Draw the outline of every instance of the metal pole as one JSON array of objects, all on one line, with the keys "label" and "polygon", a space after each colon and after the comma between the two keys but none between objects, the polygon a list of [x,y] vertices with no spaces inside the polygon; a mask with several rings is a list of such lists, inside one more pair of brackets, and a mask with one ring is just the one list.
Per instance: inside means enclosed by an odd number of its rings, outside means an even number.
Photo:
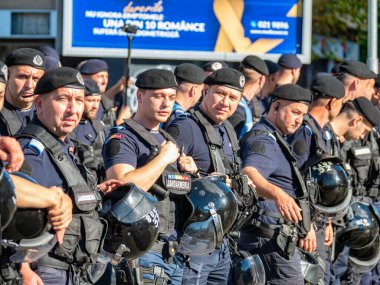
[{"label": "metal pole", "polygon": [[368,53],[367,64],[370,69],[376,73],[378,73],[378,57],[377,52],[378,46],[377,27],[378,23],[377,18],[378,11],[377,13],[378,5],[377,0],[368,0],[368,38],[367,42],[368,46]]}]

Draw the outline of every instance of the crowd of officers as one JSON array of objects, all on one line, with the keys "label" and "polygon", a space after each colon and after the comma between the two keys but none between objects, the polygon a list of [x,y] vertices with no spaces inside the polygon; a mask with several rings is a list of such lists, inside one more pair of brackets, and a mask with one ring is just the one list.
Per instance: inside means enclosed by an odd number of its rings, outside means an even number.
[{"label": "crowd of officers", "polygon": [[[55,232],[57,244],[35,262],[14,263],[9,257],[13,249],[9,243],[2,243],[0,284],[110,284],[111,264],[99,281],[93,270],[99,261],[107,225],[99,216],[102,199],[126,183],[132,183],[158,200],[156,207],[160,222],[155,224],[159,234],[145,253],[133,262],[122,260],[114,269],[120,284],[380,284],[380,266],[376,263],[360,271],[350,257],[350,249],[338,243],[337,232],[345,228],[347,210],[353,200],[376,206],[378,202],[380,179],[379,127],[380,123],[380,80],[364,63],[350,60],[338,65],[331,73],[316,73],[309,90],[296,85],[302,65],[296,55],[284,54],[276,63],[251,55],[244,58],[236,70],[221,62],[210,62],[201,67],[188,63],[180,64],[173,70],[148,69],[139,74],[136,81],[138,108],[133,115],[127,106],[119,106],[115,113],[115,101],[128,85],[124,76],[113,86],[107,89],[109,71],[106,61],[95,59],[84,60],[75,68],[61,66],[58,53],[52,48],[45,46],[38,49],[22,48],[13,51],[0,66],[0,157],[4,162],[3,176],[8,174],[14,185],[18,210],[25,208],[47,209],[48,220]],[[335,163],[332,157],[341,158],[337,163],[343,165],[349,182],[338,194],[331,184],[331,195],[343,195],[344,205],[333,204],[330,216],[317,211],[320,200],[310,198],[311,186],[303,179],[313,163],[325,158],[320,174]],[[219,200],[211,201],[212,191],[191,186],[168,188],[174,173],[180,181],[193,180],[195,185],[210,185],[199,181],[210,176],[228,186]],[[317,259],[317,278],[308,278],[304,264],[307,256]],[[247,279],[241,261],[256,255],[259,261],[251,263]],[[207,220],[194,219],[203,204]],[[27,226],[27,216],[18,221],[22,228]],[[189,228],[198,232],[199,242],[191,234]],[[199,226],[191,226],[191,219],[203,223]],[[233,198],[229,200],[224,197],[232,190]]]}]

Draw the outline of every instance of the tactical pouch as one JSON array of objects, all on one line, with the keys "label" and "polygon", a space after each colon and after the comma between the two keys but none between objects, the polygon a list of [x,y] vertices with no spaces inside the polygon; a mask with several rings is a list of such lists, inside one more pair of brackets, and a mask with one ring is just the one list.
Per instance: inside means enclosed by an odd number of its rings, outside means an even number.
[{"label": "tactical pouch", "polygon": [[297,231],[294,226],[290,226],[285,224],[281,224],[280,230],[276,238],[276,243],[283,253],[284,256],[289,260],[291,259],[294,254],[298,239],[297,235]]},{"label": "tactical pouch", "polygon": [[99,197],[95,191],[89,191],[89,188],[85,185],[77,185],[73,186],[70,192],[71,192],[72,199],[74,202],[74,213],[89,212],[93,210],[95,210],[99,203]]},{"label": "tactical pouch", "polygon": [[351,162],[353,167],[356,171],[357,175],[357,182],[361,184],[366,180],[368,176],[371,158],[371,151],[369,147],[355,147],[351,148],[351,153],[353,157],[353,158]]},{"label": "tactical pouch", "polygon": [[80,216],[76,214],[73,214],[72,220],[68,228],[66,229],[63,241],[64,242],[60,245],[56,246],[55,251],[54,249],[54,254],[62,258],[69,263],[73,262],[74,260],[74,253],[79,243],[81,230],[80,232],[81,227],[81,223]]},{"label": "tactical pouch", "polygon": [[310,205],[309,201],[296,199],[297,204],[298,204],[301,209],[302,221],[301,221],[296,225],[299,237],[302,238],[306,237],[311,228],[311,224],[312,222],[311,220]]}]

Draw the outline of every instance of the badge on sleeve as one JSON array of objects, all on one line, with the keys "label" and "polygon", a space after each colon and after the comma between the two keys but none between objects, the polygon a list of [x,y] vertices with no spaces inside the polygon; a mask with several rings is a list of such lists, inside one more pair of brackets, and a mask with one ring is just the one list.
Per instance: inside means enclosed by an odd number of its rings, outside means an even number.
[{"label": "badge on sleeve", "polygon": [[261,154],[265,154],[267,151],[266,145],[262,142],[258,141],[253,142],[250,146],[250,150],[254,153]]}]

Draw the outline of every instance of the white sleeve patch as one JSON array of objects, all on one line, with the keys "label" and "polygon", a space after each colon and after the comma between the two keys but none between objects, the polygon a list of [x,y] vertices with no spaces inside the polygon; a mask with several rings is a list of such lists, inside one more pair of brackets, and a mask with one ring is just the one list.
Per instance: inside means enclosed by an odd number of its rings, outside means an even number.
[{"label": "white sleeve patch", "polygon": [[43,144],[39,141],[35,139],[32,139],[27,146],[32,148],[34,149],[38,152],[38,156],[39,155],[43,152],[45,148]]}]

